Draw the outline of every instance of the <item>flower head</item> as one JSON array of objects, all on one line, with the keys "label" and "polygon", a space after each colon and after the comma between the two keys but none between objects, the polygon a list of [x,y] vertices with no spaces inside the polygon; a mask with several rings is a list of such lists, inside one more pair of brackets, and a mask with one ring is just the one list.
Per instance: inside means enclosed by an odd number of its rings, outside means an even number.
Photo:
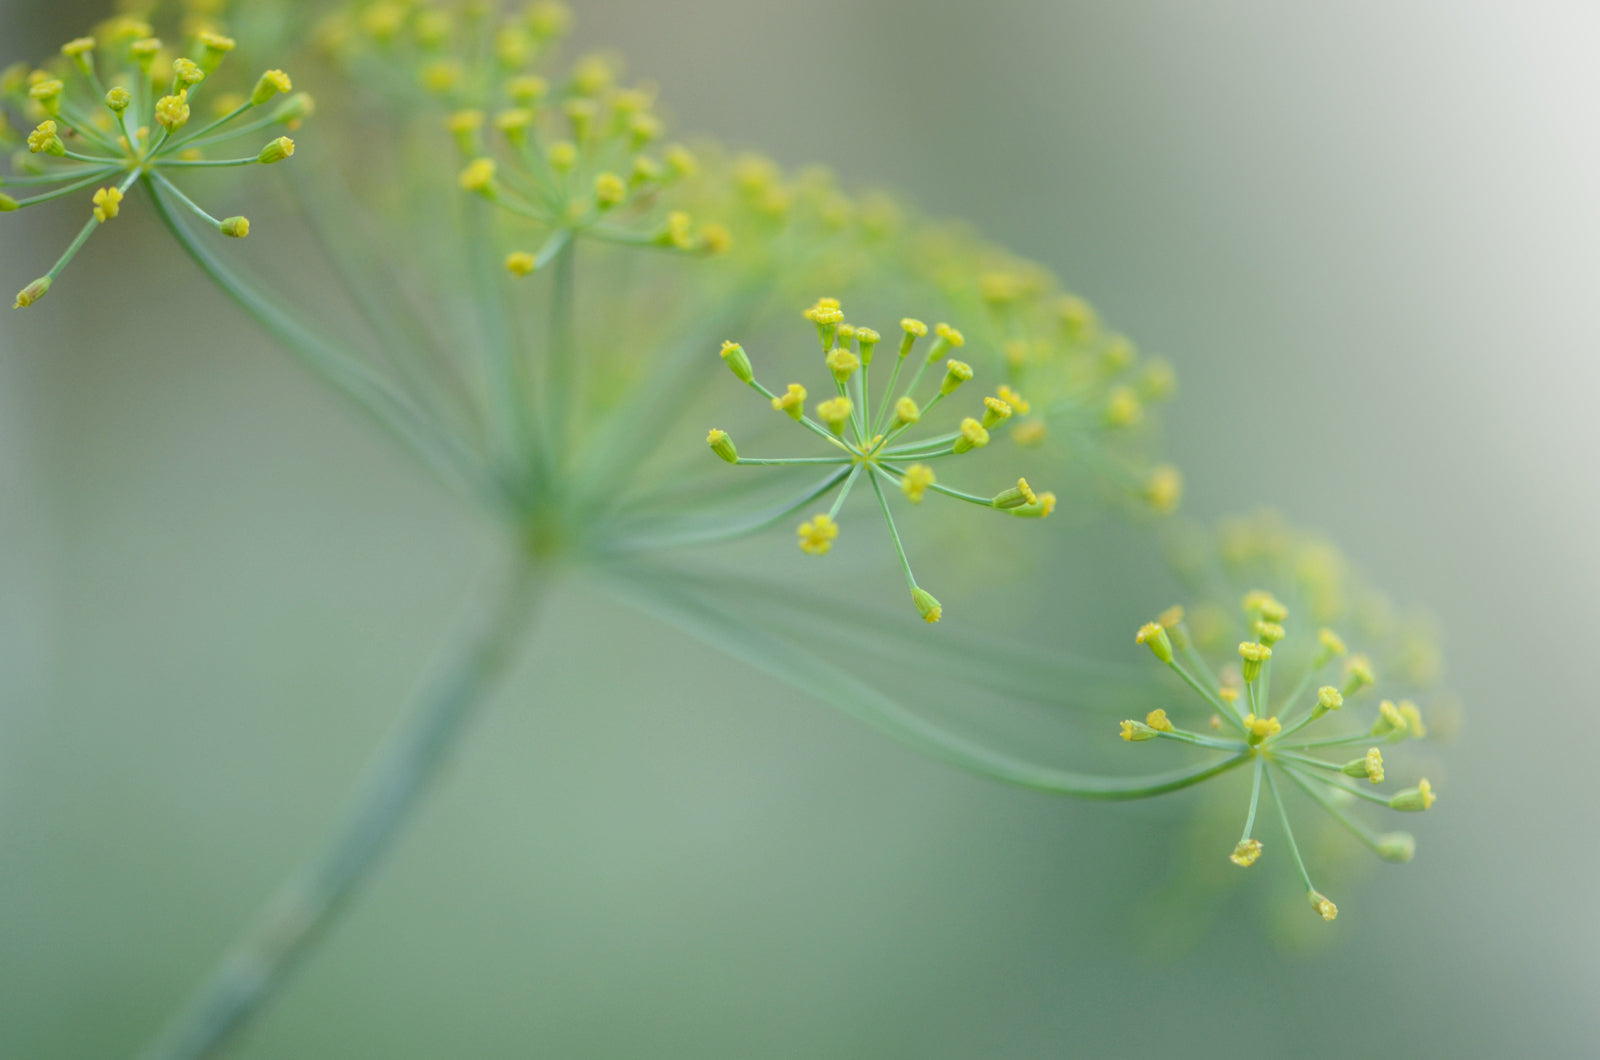
[{"label": "flower head", "polygon": [[[1381,702],[1378,723],[1369,730],[1345,707],[1346,691],[1320,683],[1339,657],[1328,645],[1345,646],[1330,632],[1314,638],[1299,637],[1291,616],[1296,610],[1271,593],[1255,590],[1245,593],[1238,611],[1211,603],[1168,611],[1162,621],[1147,623],[1137,635],[1194,695],[1189,708],[1161,712],[1164,724],[1124,722],[1121,734],[1126,741],[1169,739],[1220,757],[1220,769],[1248,766],[1253,774],[1246,826],[1228,858],[1244,868],[1261,858],[1263,845],[1256,834],[1258,811],[1265,797],[1276,805],[1285,847],[1316,912],[1326,920],[1335,919],[1337,907],[1314,887],[1282,794],[1287,787],[1298,788],[1372,851],[1388,861],[1409,861],[1415,842],[1405,833],[1380,834],[1359,818],[1349,804],[1362,800],[1393,811],[1416,812],[1430,808],[1436,799],[1428,780],[1393,794],[1371,790],[1385,782],[1388,765],[1379,746],[1369,746],[1375,735],[1394,741],[1416,738],[1406,712],[1389,699]],[[1240,669],[1227,677],[1206,658],[1227,643],[1226,616],[1231,612],[1243,627],[1259,633],[1264,624],[1276,626],[1273,649],[1257,641],[1242,641],[1236,651]],[[1186,615],[1222,622],[1224,627],[1196,637]],[[1365,753],[1350,759],[1348,749],[1363,747]]]},{"label": "flower head", "polygon": [[252,114],[279,91],[288,91],[289,79],[279,71],[268,71],[254,95],[228,107],[199,129],[191,129],[196,101],[233,47],[232,40],[209,32],[196,36],[196,54],[155,62],[166,53],[160,40],[148,35],[148,26],[123,20],[101,36],[77,38],[63,46],[53,76],[43,76],[30,85],[0,86],[0,128],[6,127],[6,109],[46,114],[26,139],[32,161],[11,174],[0,172],[0,183],[41,189],[30,197],[0,196],[6,211],[66,198],[82,189],[95,188],[83,231],[45,276],[29,284],[14,300],[17,307],[31,306],[41,299],[95,229],[118,216],[135,183],[143,185],[169,220],[174,210],[185,211],[225,236],[242,237],[249,229],[243,218],[216,219],[178,189],[176,182],[191,169],[239,167],[280,161],[293,153],[293,142],[282,136],[246,158],[213,157],[213,153],[234,138],[305,114],[304,102],[283,113]]},{"label": "flower head", "polygon": [[[991,497],[981,497],[940,484],[929,462],[955,457],[988,443],[988,432],[979,421],[967,416],[953,432],[913,439],[906,436],[957,389],[947,383],[952,374],[961,382],[972,377],[971,368],[953,360],[947,367],[946,382],[920,406],[915,395],[927,369],[938,357],[924,357],[900,390],[902,370],[919,334],[927,329],[908,319],[903,329],[907,337],[905,354],[895,360],[885,392],[875,408],[871,404],[871,367],[859,349],[865,335],[875,342],[878,332],[845,324],[842,308],[836,299],[822,298],[803,313],[826,341],[823,360],[833,382],[834,395],[816,405],[814,420],[804,414],[805,388],[793,383],[785,395],[776,394],[759,381],[743,345],[725,341],[720,352],[737,379],[768,398],[773,408],[786,412],[823,443],[824,455],[781,458],[739,458],[733,463],[755,465],[819,465],[827,469],[824,481],[790,506],[796,511],[837,490],[834,508],[799,525],[801,550],[817,555],[828,553],[839,533],[834,518],[858,483],[871,488],[902,562],[903,572],[919,613],[930,622],[943,615],[942,608],[920,588],[911,568],[883,486],[897,487],[912,503],[920,503],[929,490],[995,511],[1035,517],[1048,514],[1056,502],[1053,494],[1036,492],[1025,479]],[[964,341],[958,330],[941,324],[938,341],[952,347]]]}]

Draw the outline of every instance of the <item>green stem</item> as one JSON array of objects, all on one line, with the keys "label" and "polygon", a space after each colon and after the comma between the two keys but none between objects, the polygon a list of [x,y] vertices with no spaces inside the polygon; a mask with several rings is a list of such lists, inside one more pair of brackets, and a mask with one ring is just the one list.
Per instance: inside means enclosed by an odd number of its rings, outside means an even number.
[{"label": "green stem", "polygon": [[570,239],[560,245],[553,258],[554,274],[550,320],[550,347],[548,351],[548,386],[546,414],[549,440],[548,457],[552,468],[559,468],[568,449],[565,436],[572,405],[579,399],[576,390],[577,352],[575,348],[574,316],[576,244]]},{"label": "green stem", "polygon": [[454,438],[442,433],[363,365],[313,333],[286,310],[253,290],[178,221],[153,179],[160,174],[147,174],[146,186],[158,216],[198,266],[254,320],[417,456],[437,475],[493,506],[501,502],[495,487],[482,478],[479,459]]},{"label": "green stem", "polygon": [[534,610],[541,586],[527,560],[519,560],[516,572],[478,626],[471,630],[462,650],[423,699],[415,715],[389,741],[376,760],[333,840],[281,890],[185,1009],[141,1055],[142,1060],[194,1060],[215,1055],[281,987],[374,868],[406,822],[468,722],[515,656],[516,647]]},{"label": "green stem", "polygon": [[1308,892],[1315,890],[1292,831],[1287,811],[1272,772],[1267,770],[1266,775],[1273,799],[1278,811],[1288,845],[1299,873]]},{"label": "green stem", "polygon": [[984,747],[925,720],[900,703],[818,655],[800,648],[793,638],[772,634],[758,624],[741,621],[695,593],[687,583],[658,584],[651,570],[612,568],[607,572],[630,601],[677,627],[686,627],[716,647],[788,683],[927,756],[997,780],[1038,791],[1093,800],[1124,800],[1150,797],[1192,786],[1239,766],[1249,758],[1245,753],[1166,773],[1129,777],[1084,774],[1041,766]]}]

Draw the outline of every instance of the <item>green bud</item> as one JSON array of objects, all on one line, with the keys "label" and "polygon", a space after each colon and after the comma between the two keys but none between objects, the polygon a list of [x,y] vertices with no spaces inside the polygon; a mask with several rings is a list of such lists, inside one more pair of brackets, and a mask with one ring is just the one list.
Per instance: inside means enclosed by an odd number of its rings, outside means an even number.
[{"label": "green bud", "polygon": [[741,382],[748,384],[753,383],[753,367],[746,352],[740,344],[725,340],[721,348],[721,356],[725,363],[733,373]]},{"label": "green bud", "polygon": [[713,452],[726,462],[735,465],[738,461],[738,455],[734,444],[727,433],[719,429],[712,429],[707,436],[707,441]]}]

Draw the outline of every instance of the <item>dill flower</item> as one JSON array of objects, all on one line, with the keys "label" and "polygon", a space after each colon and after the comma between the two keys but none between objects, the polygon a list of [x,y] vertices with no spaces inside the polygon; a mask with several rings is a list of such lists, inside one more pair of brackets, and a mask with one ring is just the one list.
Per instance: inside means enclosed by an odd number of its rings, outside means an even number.
[{"label": "dill flower", "polygon": [[241,137],[284,125],[305,111],[304,104],[267,106],[292,87],[287,75],[274,69],[261,76],[254,92],[208,122],[191,124],[195,105],[234,42],[210,32],[196,36],[193,56],[175,55],[139,18],[123,17],[107,23],[100,34],[68,41],[54,62],[0,86],[0,130],[5,127],[7,109],[35,126],[26,138],[27,152],[10,157],[10,172],[0,171],[0,187],[39,190],[20,198],[0,192],[0,213],[81,195],[91,210],[83,228],[46,274],[26,285],[16,296],[14,306],[22,309],[41,300],[96,229],[119,216],[125,197],[137,183],[161,204],[175,203],[225,236],[244,237],[250,228],[244,217],[217,219],[180,190],[176,182],[189,170],[277,163],[293,154],[294,141],[279,135],[249,157],[211,157],[213,151]]},{"label": "dill flower", "polygon": [[[1122,739],[1167,739],[1222,756],[1228,767],[1250,766],[1252,779],[1243,832],[1227,858],[1242,868],[1256,864],[1272,841],[1257,836],[1257,816],[1265,791],[1277,809],[1281,838],[1315,911],[1330,922],[1338,914],[1335,905],[1316,889],[1290,819],[1290,807],[1281,794],[1290,786],[1300,790],[1354,837],[1386,861],[1410,860],[1415,841],[1403,833],[1379,833],[1351,810],[1351,803],[1367,801],[1390,810],[1417,812],[1430,808],[1436,799],[1428,779],[1391,795],[1372,789],[1386,780],[1386,763],[1379,742],[1396,743],[1419,738],[1395,704],[1385,699],[1371,708],[1378,720],[1369,728],[1357,720],[1360,700],[1370,698],[1367,681],[1334,688],[1343,659],[1343,638],[1328,629],[1304,638],[1295,622],[1295,611],[1270,592],[1255,590],[1244,593],[1235,626],[1258,632],[1266,626],[1276,627],[1274,649],[1252,640],[1239,643],[1235,671],[1215,666],[1198,647],[1181,610],[1168,612],[1169,624],[1150,623],[1140,628],[1135,639],[1152,647],[1159,659],[1192,693],[1189,709],[1175,709],[1192,720],[1187,727],[1158,728],[1147,724],[1130,737],[1131,720],[1123,722]],[[1206,716],[1222,720],[1219,727],[1193,724]],[[1347,751],[1365,746],[1365,753],[1351,760]]]},{"label": "dill flower", "polygon": [[[1024,479],[988,498],[940,484],[927,462],[958,456],[988,444],[987,428],[969,416],[955,430],[911,439],[905,435],[974,375],[964,362],[947,359],[943,379],[923,406],[916,403],[918,388],[929,368],[964,341],[960,333],[942,322],[936,329],[937,338],[926,354],[917,353],[917,342],[927,331],[920,322],[908,319],[901,324],[904,338],[875,411],[871,401],[870,364],[877,331],[846,326],[838,300],[823,297],[805,311],[805,317],[814,324],[836,395],[816,405],[814,420],[799,407],[806,390],[796,383],[781,397],[758,380],[748,354],[740,344],[725,341],[720,354],[736,378],[759,393],[827,445],[828,455],[789,457],[734,457],[729,463],[752,466],[815,466],[825,469],[824,478],[798,498],[759,521],[768,526],[834,493],[832,506],[799,525],[800,549],[815,556],[828,553],[840,532],[835,519],[855,486],[864,479],[878,503],[916,609],[928,623],[940,621],[944,610],[915,578],[884,488],[893,487],[918,504],[928,490],[987,509],[1042,518],[1054,508],[1053,494],[1037,494]],[[907,361],[916,361],[903,389],[897,390]]]},{"label": "dill flower", "polygon": [[620,64],[610,56],[580,56],[562,78],[550,66],[569,21],[511,9],[494,15],[452,4],[426,3],[379,19],[368,6],[355,21],[334,15],[323,33],[329,49],[356,80],[392,82],[396,72],[409,76],[416,92],[409,102],[449,134],[460,162],[458,186],[529,226],[508,226],[508,234],[530,229],[542,243],[517,248],[514,275],[523,276],[547,266],[570,240],[581,239],[692,254],[721,254],[732,242],[726,226],[700,222],[670,202],[672,189],[696,169],[692,155],[681,145],[660,146],[664,124],[654,113],[654,90],[622,85]]}]

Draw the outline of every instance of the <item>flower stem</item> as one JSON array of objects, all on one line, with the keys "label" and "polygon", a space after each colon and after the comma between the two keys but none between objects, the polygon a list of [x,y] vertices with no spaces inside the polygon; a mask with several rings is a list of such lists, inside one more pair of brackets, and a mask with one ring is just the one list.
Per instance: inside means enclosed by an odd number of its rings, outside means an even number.
[{"label": "flower stem", "polygon": [[422,700],[416,712],[380,752],[331,843],[284,886],[184,1010],[142,1054],[142,1060],[191,1060],[214,1055],[279,989],[377,864],[404,824],[474,712],[512,660],[543,586],[527,560],[523,558],[478,626],[470,630],[463,647]]}]

